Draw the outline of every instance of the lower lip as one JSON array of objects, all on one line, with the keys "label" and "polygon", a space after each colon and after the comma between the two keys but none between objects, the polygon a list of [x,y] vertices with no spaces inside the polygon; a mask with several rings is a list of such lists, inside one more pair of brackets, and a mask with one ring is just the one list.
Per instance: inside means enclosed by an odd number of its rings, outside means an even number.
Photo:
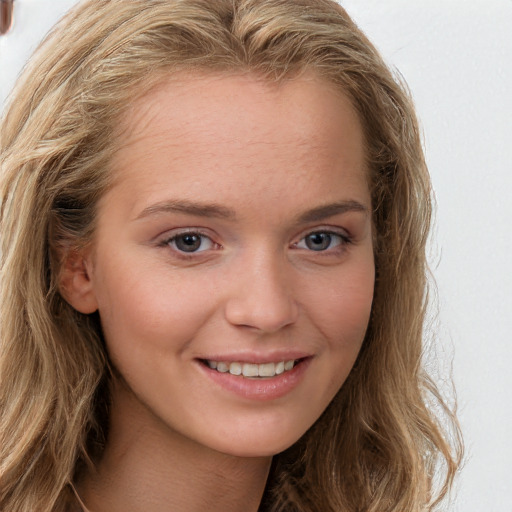
[{"label": "lower lip", "polygon": [[222,373],[210,368],[203,363],[198,361],[198,364],[202,371],[214,382],[226,390],[246,399],[261,401],[268,401],[277,399],[286,395],[299,385],[312,359],[312,357],[303,359],[290,370],[276,376],[267,378],[249,378],[233,375],[228,372]]}]

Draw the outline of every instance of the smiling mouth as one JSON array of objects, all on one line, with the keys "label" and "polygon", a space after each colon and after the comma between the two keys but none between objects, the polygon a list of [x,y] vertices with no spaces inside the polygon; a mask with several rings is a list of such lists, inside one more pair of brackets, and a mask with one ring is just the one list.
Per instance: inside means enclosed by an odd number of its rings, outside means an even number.
[{"label": "smiling mouth", "polygon": [[299,359],[258,364],[251,363],[218,361],[207,360],[200,361],[211,369],[221,373],[228,373],[232,375],[248,378],[271,378],[282,374],[291,370],[305,358]]}]

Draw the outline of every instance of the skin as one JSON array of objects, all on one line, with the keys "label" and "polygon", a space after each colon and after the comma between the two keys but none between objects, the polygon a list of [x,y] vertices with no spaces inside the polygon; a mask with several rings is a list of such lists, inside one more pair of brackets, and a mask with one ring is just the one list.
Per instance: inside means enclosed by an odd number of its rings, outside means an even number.
[{"label": "skin", "polygon": [[[113,382],[113,403],[108,444],[95,473],[87,474],[79,484],[79,492],[91,511],[256,511],[261,500],[272,456],[295,443],[320,416],[344,382],[355,361],[365,335],[373,299],[374,273],[370,194],[366,178],[363,137],[360,122],[348,99],[326,82],[310,74],[273,85],[252,75],[184,74],[160,85],[134,104],[119,130],[121,146],[113,161],[114,185],[100,201],[94,244],[68,264],[61,288],[68,301],[83,314],[99,310],[109,354],[118,375]],[[279,360],[299,354],[305,358],[299,378],[281,397],[248,397],[219,385],[201,360]],[[200,245],[192,252],[183,252],[183,232],[198,233]]]}]

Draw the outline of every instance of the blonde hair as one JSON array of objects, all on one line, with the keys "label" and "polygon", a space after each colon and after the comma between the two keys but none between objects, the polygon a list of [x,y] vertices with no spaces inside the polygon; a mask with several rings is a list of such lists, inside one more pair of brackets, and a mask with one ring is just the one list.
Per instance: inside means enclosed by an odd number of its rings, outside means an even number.
[{"label": "blonde hair", "polygon": [[109,185],[109,162],[115,146],[114,128],[130,104],[165,77],[180,69],[255,73],[269,80],[278,80],[311,70],[342,89],[356,108],[364,126],[374,211],[376,279],[372,313],[365,341],[353,371],[328,409],[298,443],[275,457],[261,509],[270,511],[326,512],[331,511],[414,512],[435,510],[449,489],[461,458],[461,441],[456,419],[422,364],[424,318],[427,301],[425,248],[431,217],[431,190],[413,106],[407,92],[386,67],[377,51],[338,4],[328,0],[87,0],[72,10],[44,41],[25,70],[15,90],[1,127],[1,260],[0,509],[12,512],[64,511],[68,498],[68,487],[78,467],[102,451],[108,413],[108,360],[96,315],[80,315],[59,295],[58,284],[62,253],[87,244],[94,234],[95,205]]}]

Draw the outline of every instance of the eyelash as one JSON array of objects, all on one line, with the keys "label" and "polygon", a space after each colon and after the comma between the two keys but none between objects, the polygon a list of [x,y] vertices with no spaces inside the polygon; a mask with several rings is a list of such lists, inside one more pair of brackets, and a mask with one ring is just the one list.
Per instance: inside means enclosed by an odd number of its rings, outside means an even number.
[{"label": "eyelash", "polygon": [[[186,258],[193,258],[195,254],[201,253],[214,247],[218,248],[222,247],[220,245],[215,243],[210,236],[197,230],[188,230],[177,233],[170,237],[163,240],[159,243],[159,246],[164,247],[170,247],[179,257]],[[199,249],[203,244],[206,239],[211,242],[211,247],[202,250],[186,251],[180,249],[176,244],[176,240],[182,239],[187,236],[194,237],[200,237],[200,242]]]},{"label": "eyelash", "polygon": [[[352,239],[347,234],[327,229],[320,229],[311,232],[307,234],[299,240],[299,242],[295,243],[294,246],[299,249],[304,249],[308,250],[312,252],[321,254],[326,253],[332,254],[334,252],[340,252],[344,250],[346,246],[352,243]],[[329,247],[319,250],[312,249],[312,248],[307,246],[307,239],[314,236],[318,236],[319,235],[323,235],[327,237],[329,242]],[[332,242],[333,238],[337,240],[338,243],[332,247],[330,247],[330,243]],[[299,247],[300,243],[304,243],[305,247]]]},{"label": "eyelash", "polygon": [[[348,245],[353,243],[352,238],[346,234],[327,229],[318,229],[308,233],[297,242],[291,245],[293,248],[310,252],[322,255],[337,253],[342,252]],[[192,259],[196,255],[214,248],[218,249],[223,247],[219,244],[215,243],[210,236],[198,230],[188,230],[177,233],[170,237],[164,239],[157,245],[167,248],[171,248],[179,258]],[[200,250],[186,251],[180,249],[176,244],[179,239],[187,236],[200,238],[200,242],[199,249],[203,245],[205,240],[209,241],[211,246],[205,249]],[[307,246],[307,239],[316,235],[323,235],[329,237],[329,247],[319,250],[315,250]],[[333,238],[338,242],[334,247],[330,247]],[[306,247],[300,247],[300,244],[304,244]]]}]

